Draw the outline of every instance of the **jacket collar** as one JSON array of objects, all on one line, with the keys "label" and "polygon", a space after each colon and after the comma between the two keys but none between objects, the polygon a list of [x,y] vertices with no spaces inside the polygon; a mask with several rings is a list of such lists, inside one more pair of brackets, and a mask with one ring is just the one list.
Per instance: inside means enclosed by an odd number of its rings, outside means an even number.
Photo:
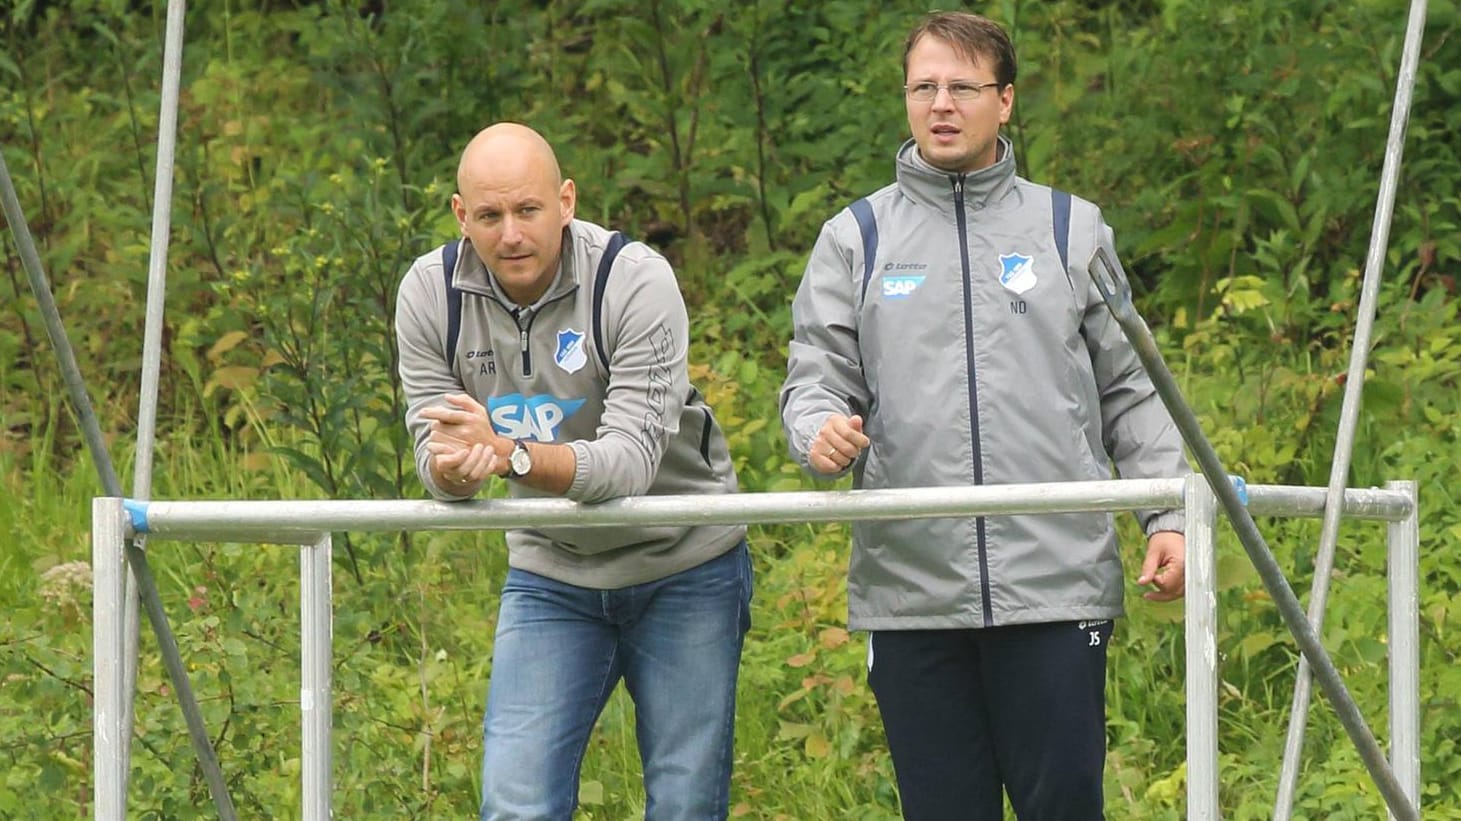
[{"label": "jacket collar", "polygon": [[[488,296],[510,309],[516,306],[503,290],[495,277],[476,253],[473,245],[469,242],[463,242],[460,262],[453,281],[455,286],[464,291]],[[559,266],[549,287],[537,301],[533,307],[556,299],[576,289],[579,283],[578,264],[574,231],[576,220],[564,229]]]},{"label": "jacket collar", "polygon": [[903,144],[897,154],[897,179],[901,190],[912,199],[943,212],[950,212],[955,205],[954,182],[963,179],[963,199],[966,207],[983,208],[998,202],[1013,185],[1015,176],[1015,162],[1012,143],[1001,134],[998,138],[997,160],[990,166],[971,172],[956,174],[935,168],[923,160],[914,141],[910,139]]}]

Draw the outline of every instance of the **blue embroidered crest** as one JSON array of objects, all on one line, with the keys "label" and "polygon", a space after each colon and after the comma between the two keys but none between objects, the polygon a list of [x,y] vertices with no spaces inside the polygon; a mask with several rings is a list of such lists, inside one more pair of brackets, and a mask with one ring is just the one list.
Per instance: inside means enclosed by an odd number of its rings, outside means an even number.
[{"label": "blue embroidered crest", "polygon": [[1000,283],[1008,289],[1017,294],[1022,294],[1028,291],[1037,284],[1037,278],[1033,270],[1033,257],[1017,253],[999,255],[999,260],[1001,264]]},{"label": "blue embroidered crest", "polygon": [[557,348],[554,355],[554,360],[557,365],[566,372],[571,374],[582,368],[586,364],[587,360],[584,344],[585,333],[570,328],[557,331]]}]

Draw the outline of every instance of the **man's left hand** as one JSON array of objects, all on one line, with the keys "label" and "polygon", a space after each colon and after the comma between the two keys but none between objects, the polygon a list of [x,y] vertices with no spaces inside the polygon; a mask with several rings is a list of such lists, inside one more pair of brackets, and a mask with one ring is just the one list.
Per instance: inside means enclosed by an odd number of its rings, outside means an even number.
[{"label": "man's left hand", "polygon": [[443,397],[449,406],[429,406],[421,411],[421,417],[430,421],[431,427],[426,446],[434,456],[439,472],[455,482],[468,484],[482,481],[488,475],[504,475],[507,471],[507,463],[500,451],[511,448],[511,442],[498,435],[493,429],[485,407],[467,394],[448,394]]},{"label": "man's left hand", "polygon": [[1147,552],[1137,582],[1139,586],[1155,588],[1142,595],[1147,600],[1157,602],[1173,601],[1182,597],[1185,590],[1185,536],[1181,533],[1170,531],[1159,531],[1149,536]]}]

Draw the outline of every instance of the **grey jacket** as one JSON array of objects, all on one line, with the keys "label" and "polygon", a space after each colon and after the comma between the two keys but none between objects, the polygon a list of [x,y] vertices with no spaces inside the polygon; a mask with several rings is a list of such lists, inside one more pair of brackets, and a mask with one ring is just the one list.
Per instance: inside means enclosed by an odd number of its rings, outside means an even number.
[{"label": "grey jacket", "polygon": [[[854,465],[856,486],[870,488],[942,486],[1110,479],[1113,465],[1123,478],[1174,477],[1188,473],[1180,437],[1135,355],[1084,268],[1099,244],[1114,255],[1114,236],[1095,205],[1073,197],[1064,270],[1055,241],[1050,189],[1017,177],[1011,144],[1002,138],[996,164],[969,174],[951,175],[924,164],[911,140],[897,154],[897,181],[866,198],[876,225],[875,259],[864,260],[864,240],[854,213],[846,208],[823,225],[795,298],[787,377],[780,394],[781,412],[792,455],[805,467],[810,444],[830,414],[862,414],[871,445]],[[1123,579],[1112,515],[1082,513],[856,522],[849,578],[849,625],[867,630],[963,628],[1114,617],[1122,613]],[[1139,513],[1145,532],[1182,529],[1181,511]]]},{"label": "grey jacket", "polygon": [[[640,242],[624,245],[612,267],[602,294],[595,294],[595,272],[611,232],[577,219],[564,231],[562,262],[554,282],[535,305],[520,309],[504,296],[469,242],[461,242],[453,282],[463,293],[460,330],[453,362],[447,363],[447,298],[440,250],[416,258],[398,288],[396,315],[401,375],[408,402],[406,422],[415,440],[416,470],[432,496],[445,500],[461,498],[432,481],[426,444],[430,428],[419,412],[453,392],[467,392],[487,408],[495,430],[509,438],[568,444],[578,465],[566,497],[584,503],[643,494],[715,494],[736,492],[737,482],[724,437],[708,406],[688,382],[688,316],[671,267],[663,257]],[[698,565],[734,547],[744,537],[744,526],[711,525],[686,527],[548,527],[508,531],[509,565],[579,586],[613,589],[658,579]],[[514,497],[547,495],[516,482],[507,483]],[[610,367],[600,364],[599,338]]]}]

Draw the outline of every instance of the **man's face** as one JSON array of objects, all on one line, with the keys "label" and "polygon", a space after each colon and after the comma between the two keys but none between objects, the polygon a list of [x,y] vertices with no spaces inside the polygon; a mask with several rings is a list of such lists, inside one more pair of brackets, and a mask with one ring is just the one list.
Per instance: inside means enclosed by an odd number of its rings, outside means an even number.
[{"label": "man's face", "polygon": [[530,305],[542,295],[551,284],[558,268],[562,246],[562,231],[573,219],[576,193],[571,179],[558,184],[552,164],[534,151],[496,152],[473,163],[451,204],[462,231],[507,294],[518,305]]},{"label": "man's face", "polygon": [[[1012,86],[983,88],[975,99],[955,100],[947,88],[939,88],[932,101],[920,101],[904,96],[910,130],[924,160],[939,169],[954,173],[970,172],[995,163],[999,128],[1009,120],[1014,93]],[[992,59],[983,59],[976,63],[963,56],[949,42],[925,34],[909,52],[905,82],[910,86],[925,82],[943,86],[955,83],[981,85],[996,81]]]}]

